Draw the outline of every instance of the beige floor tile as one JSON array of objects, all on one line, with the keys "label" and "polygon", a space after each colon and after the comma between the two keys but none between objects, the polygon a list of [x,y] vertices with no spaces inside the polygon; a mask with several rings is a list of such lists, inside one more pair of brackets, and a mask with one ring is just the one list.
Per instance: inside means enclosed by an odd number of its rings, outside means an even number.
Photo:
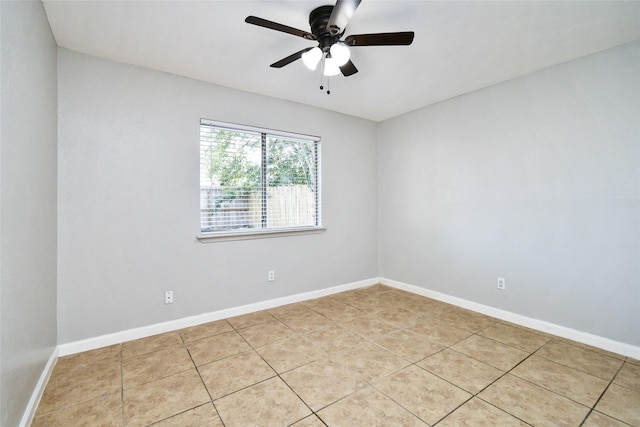
[{"label": "beige floor tile", "polygon": [[352,301],[349,305],[351,305],[361,310],[365,311],[369,313],[375,313],[395,306],[400,304],[386,298],[385,297],[386,292],[381,292],[381,293],[370,295],[364,296],[363,298]]},{"label": "beige floor tile", "polygon": [[125,426],[144,426],[164,419],[204,404],[210,400],[209,396],[197,372],[194,369],[135,387],[124,391],[123,397],[124,403],[124,416]]},{"label": "beige floor tile", "polygon": [[406,302],[401,306],[404,308],[412,311],[424,318],[432,318],[437,317],[448,311],[452,310],[454,306],[427,298],[421,297],[417,297],[414,299]]},{"label": "beige floor tile", "polygon": [[118,344],[67,356],[60,357],[57,361],[53,371],[52,376],[63,375],[73,375],[89,368],[92,370],[101,365],[110,365],[113,361],[117,363],[121,361],[121,356],[122,348],[121,344]]},{"label": "beige floor tile", "polygon": [[408,303],[417,299],[421,299],[425,300],[426,298],[407,291],[402,290],[394,288],[389,288],[394,294],[393,299],[400,302],[402,305]]},{"label": "beige floor tile", "polygon": [[278,320],[276,320],[238,330],[237,332],[254,348],[272,344],[279,341],[296,337],[298,335],[294,331]]},{"label": "beige floor tile", "polygon": [[482,399],[495,406],[528,423],[541,427],[578,426],[586,418],[589,408],[514,376],[507,374],[478,395]]},{"label": "beige floor tile", "polygon": [[195,368],[188,351],[181,345],[126,359],[122,363],[123,388],[126,389],[191,369]]},{"label": "beige floor tile", "polygon": [[304,313],[309,311],[308,307],[301,303],[297,303],[293,304],[290,304],[267,310],[270,314],[279,319],[283,319],[283,318]]},{"label": "beige floor tile", "polygon": [[339,302],[331,296],[327,296],[308,300],[302,302],[303,305],[314,311],[318,311],[324,308],[327,308]]},{"label": "beige floor tile", "polygon": [[472,397],[472,395],[432,374],[414,365],[411,365],[376,383],[375,387],[383,393],[430,425],[434,424],[456,408]]},{"label": "beige floor tile", "polygon": [[326,406],[358,390],[367,386],[366,382],[356,374],[345,367],[335,362],[326,360],[319,360],[283,374],[282,378],[294,391],[313,411],[317,411]]},{"label": "beige floor tile", "polygon": [[261,347],[255,349],[277,373],[282,373],[322,358],[328,355],[326,352],[302,335],[295,335],[294,337]]},{"label": "beige floor tile", "polygon": [[395,326],[401,328],[409,328],[413,327],[423,319],[413,311],[410,310],[403,307],[393,307],[376,313],[376,317],[378,317]]},{"label": "beige floor tile", "polygon": [[509,414],[477,398],[473,398],[449,415],[437,425],[440,427],[525,427],[528,425]]},{"label": "beige floor tile", "polygon": [[385,285],[379,284],[365,287],[342,292],[336,294],[332,294],[331,297],[334,298],[348,297],[350,298],[361,299],[369,296],[373,296],[381,293],[390,291],[392,288]]},{"label": "beige floor tile", "polygon": [[373,339],[392,332],[400,328],[374,316],[368,315],[359,317],[351,321],[343,323],[343,325],[353,332],[354,332],[366,338]]},{"label": "beige floor tile", "polygon": [[398,307],[402,307],[406,303],[411,301],[412,299],[406,292],[395,289],[390,290],[390,291],[378,294],[385,301],[388,308]]},{"label": "beige floor tile", "polygon": [[[346,295],[344,296],[340,294],[331,296],[344,304],[346,304],[368,313],[381,310],[378,303],[376,303],[377,299],[371,297],[375,297],[375,293],[367,293],[360,290],[356,290],[351,292],[345,292]],[[366,301],[372,298],[370,303]]]},{"label": "beige floor tile", "polygon": [[232,331],[189,343],[187,343],[187,348],[197,367],[211,362],[243,352],[250,350],[251,348],[247,342],[236,332]]},{"label": "beige floor tile", "polygon": [[378,283],[380,284],[378,284],[373,285],[362,288],[359,289],[359,291],[366,295],[374,295],[386,292],[395,291],[396,289],[392,287]]},{"label": "beige floor tile", "polygon": [[485,337],[522,350],[530,353],[536,351],[550,340],[549,336],[542,335],[523,327],[505,323],[497,323],[482,330],[478,334]]},{"label": "beige floor tile", "polygon": [[224,427],[212,403],[207,403],[159,422],[160,423],[153,424],[153,427]]},{"label": "beige floor tile", "polygon": [[535,353],[536,355],[582,371],[603,379],[607,381],[611,380],[622,365],[623,361],[603,354],[571,345],[553,340],[545,345]]},{"label": "beige floor tile", "polygon": [[617,353],[612,352],[596,347],[586,344],[575,341],[561,337],[550,335],[553,340],[554,341],[567,344],[587,350],[602,354],[610,357],[624,361],[626,357]]},{"label": "beige floor tile", "polygon": [[266,361],[269,365],[279,373],[282,373],[325,357],[328,354],[322,350],[310,341],[302,336],[297,336],[294,338],[277,342],[273,344],[255,349]]},{"label": "beige floor tile", "polygon": [[398,292],[397,300],[402,302],[401,306],[406,306],[404,305],[410,304],[415,301],[425,301],[430,302],[434,300],[409,292],[400,290],[401,289],[395,289],[396,292]]},{"label": "beige floor tile", "polygon": [[613,382],[617,384],[622,385],[640,392],[640,366],[627,362],[626,362],[615,377]]},{"label": "beige floor tile", "polygon": [[214,402],[220,416],[226,427],[232,427],[236,426],[243,427],[250,426],[254,427],[263,426],[267,427],[280,426],[287,426],[311,415],[311,411],[291,390],[281,379],[276,377],[239,391]]},{"label": "beige floor tile", "polygon": [[354,307],[334,300],[334,302],[325,306],[321,306],[313,309],[316,311],[326,317],[332,320],[339,322],[346,322],[352,320],[361,316],[365,315],[366,313]]},{"label": "beige floor tile", "polygon": [[293,424],[291,427],[326,427],[324,423],[315,415],[311,415]]},{"label": "beige floor tile", "polygon": [[527,357],[529,353],[523,351],[477,335],[474,335],[452,346],[453,350],[466,355],[504,371],[508,371],[521,361]]},{"label": "beige floor tile", "polygon": [[264,323],[272,321],[277,319],[267,311],[261,311],[250,313],[226,319],[231,325],[234,329],[240,329]]},{"label": "beige floor tile", "polygon": [[377,284],[375,285],[369,286],[362,288],[356,289],[355,291],[360,298],[371,297],[377,296],[381,294],[385,294],[389,292],[395,292],[396,290],[395,288],[381,284]]},{"label": "beige floor tile", "polygon": [[55,378],[52,376],[48,382],[38,404],[35,415],[37,417],[59,410],[64,407],[78,402],[70,401],[72,402],[59,402],[63,396],[57,390]]},{"label": "beige floor tile", "polygon": [[512,370],[510,373],[518,377],[550,390],[577,402],[590,407],[594,405],[607,386],[608,382],[583,372],[534,355],[530,357]]},{"label": "beige floor tile", "polygon": [[33,427],[53,427],[58,426],[62,427],[71,426],[122,426],[122,403],[120,391],[76,405],[65,407],[55,412],[36,417],[31,425]]},{"label": "beige floor tile", "polygon": [[151,336],[144,338],[122,343],[122,357],[123,359],[136,356],[160,350],[167,347],[178,345],[182,345],[183,343],[179,333],[176,331]]},{"label": "beige floor tile", "polygon": [[374,382],[391,374],[410,364],[407,360],[399,357],[377,345],[370,342],[366,342],[333,355],[332,359],[359,374],[368,382]]},{"label": "beige floor tile", "polygon": [[356,301],[362,298],[361,293],[362,291],[358,289],[352,290],[342,292],[335,294],[330,295],[329,298],[333,299],[333,300],[341,302],[348,305],[352,305],[351,303]]},{"label": "beige floor tile", "polygon": [[216,399],[257,383],[263,381],[276,375],[272,368],[254,351],[250,351],[236,355],[201,366],[198,369],[203,380],[212,399]]},{"label": "beige floor tile", "polygon": [[592,411],[585,421],[580,427],[628,427],[628,424],[622,422],[603,414],[596,411]]},{"label": "beige floor tile", "polygon": [[472,335],[471,331],[456,328],[442,323],[438,318],[429,318],[423,320],[409,331],[411,331],[424,336],[430,341],[443,346],[450,346]]},{"label": "beige floor tile", "polygon": [[282,319],[283,323],[296,332],[304,333],[323,328],[332,326],[336,323],[328,318],[314,311],[309,311],[304,313]]},{"label": "beige floor tile", "polygon": [[424,427],[428,425],[416,417],[401,406],[377,390],[371,387],[367,387],[318,412],[319,418],[327,425],[333,427],[387,427],[391,426],[398,427]]},{"label": "beige floor tile", "polygon": [[595,408],[598,411],[614,418],[635,426],[640,426],[640,392],[617,384],[611,384],[598,403]]},{"label": "beige floor tile", "polygon": [[399,330],[378,338],[374,341],[379,345],[399,356],[412,362],[416,362],[425,358],[446,348],[427,340],[424,336],[415,333],[407,330]]},{"label": "beige floor tile", "polygon": [[87,357],[79,360],[79,363],[70,362],[65,357],[58,361],[52,373],[52,378],[59,380],[63,380],[69,378],[75,381],[80,380],[86,377],[93,378],[99,378],[103,376],[107,376],[113,373],[121,363],[121,359],[114,357],[106,357],[102,358],[94,357]]},{"label": "beige floor tile", "polygon": [[630,357],[629,356],[626,360],[627,363],[630,363],[636,365],[640,365],[640,360],[635,359]]},{"label": "beige floor tile", "polygon": [[64,407],[96,399],[101,396],[108,395],[121,390],[122,385],[121,366],[120,362],[104,361],[94,366],[87,366],[81,369],[74,369],[63,372],[51,377],[45,389],[37,410],[39,415],[58,410]]},{"label": "beige floor tile", "polygon": [[465,355],[446,349],[425,359],[418,363],[419,366],[427,370],[461,388],[471,393],[476,394],[503,375],[503,371]]},{"label": "beige floor tile", "polygon": [[477,332],[489,326],[497,323],[498,319],[468,310],[460,308],[455,308],[441,314],[438,318],[446,324],[461,329],[468,330],[472,332]]},{"label": "beige floor tile", "polygon": [[351,332],[343,326],[337,324],[326,328],[324,328],[310,332],[304,335],[317,346],[326,352],[333,353],[355,346],[365,341],[365,338],[360,335]]},{"label": "beige floor tile", "polygon": [[191,342],[223,333],[233,331],[233,329],[229,323],[225,320],[219,320],[187,328],[180,330],[179,332],[184,342]]}]

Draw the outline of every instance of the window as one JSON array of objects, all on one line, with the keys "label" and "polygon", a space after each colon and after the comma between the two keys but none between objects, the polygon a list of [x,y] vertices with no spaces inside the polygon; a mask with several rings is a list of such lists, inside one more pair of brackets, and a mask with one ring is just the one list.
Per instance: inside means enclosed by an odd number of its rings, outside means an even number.
[{"label": "window", "polygon": [[320,138],[215,122],[202,119],[200,125],[200,190],[201,238],[225,236],[254,236],[258,234],[269,235],[286,232],[321,231],[320,212]]}]

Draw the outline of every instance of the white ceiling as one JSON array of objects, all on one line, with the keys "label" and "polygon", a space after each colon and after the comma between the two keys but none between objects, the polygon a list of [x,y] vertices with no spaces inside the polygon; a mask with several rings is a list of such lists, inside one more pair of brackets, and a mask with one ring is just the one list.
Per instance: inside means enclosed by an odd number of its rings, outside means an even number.
[{"label": "white ceiling", "polygon": [[319,90],[321,73],[309,71],[299,60],[281,69],[269,68],[270,64],[314,43],[291,35],[247,24],[243,21],[249,14],[308,31],[308,13],[317,6],[333,4],[333,0],[277,1],[62,1],[44,0],[45,9],[58,46],[113,60],[146,67],[242,90],[320,107],[376,121],[380,121],[428,105],[640,38],[640,1],[621,2],[553,1],[443,1],[363,0],[347,27],[346,35],[376,32],[415,31],[415,40],[412,46],[352,47],[352,59],[360,72],[350,77],[337,76],[330,79],[331,95]]}]

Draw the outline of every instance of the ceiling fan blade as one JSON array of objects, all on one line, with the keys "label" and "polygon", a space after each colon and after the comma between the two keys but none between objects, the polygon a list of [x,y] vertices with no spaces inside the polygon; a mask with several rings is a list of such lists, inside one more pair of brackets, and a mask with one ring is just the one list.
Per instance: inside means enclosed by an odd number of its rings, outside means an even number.
[{"label": "ceiling fan blade", "polygon": [[310,40],[316,40],[316,36],[311,33],[281,24],[261,18],[254,16],[248,16],[245,20],[246,24],[247,23],[290,34]]},{"label": "ceiling fan blade", "polygon": [[337,0],[327,24],[327,30],[333,35],[341,34],[345,29],[348,23],[361,1],[362,0]]},{"label": "ceiling fan blade", "polygon": [[344,43],[349,46],[371,46],[394,45],[409,45],[413,42],[414,36],[414,32],[396,32],[394,33],[379,33],[371,34],[351,35],[346,37]]},{"label": "ceiling fan blade", "polygon": [[350,76],[358,72],[358,70],[355,66],[351,60],[350,60],[344,65],[339,67],[341,72],[345,77]]},{"label": "ceiling fan blade", "polygon": [[272,64],[270,66],[274,68],[281,68],[291,63],[292,62],[301,58],[302,54],[312,49],[313,49],[313,47],[309,47],[299,51]]}]

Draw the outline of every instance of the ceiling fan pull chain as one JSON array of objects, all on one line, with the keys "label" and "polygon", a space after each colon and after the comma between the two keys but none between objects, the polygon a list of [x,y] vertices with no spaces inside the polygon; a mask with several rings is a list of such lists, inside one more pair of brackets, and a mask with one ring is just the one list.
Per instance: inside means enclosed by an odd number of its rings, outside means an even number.
[{"label": "ceiling fan pull chain", "polygon": [[320,67],[318,67],[320,71],[319,73],[320,77],[320,90],[323,90],[324,88],[324,83],[323,74],[321,70],[324,69],[324,54],[321,60],[322,63]]},{"label": "ceiling fan pull chain", "polygon": [[330,77],[327,77],[327,95],[330,95],[331,91],[330,93]]}]

